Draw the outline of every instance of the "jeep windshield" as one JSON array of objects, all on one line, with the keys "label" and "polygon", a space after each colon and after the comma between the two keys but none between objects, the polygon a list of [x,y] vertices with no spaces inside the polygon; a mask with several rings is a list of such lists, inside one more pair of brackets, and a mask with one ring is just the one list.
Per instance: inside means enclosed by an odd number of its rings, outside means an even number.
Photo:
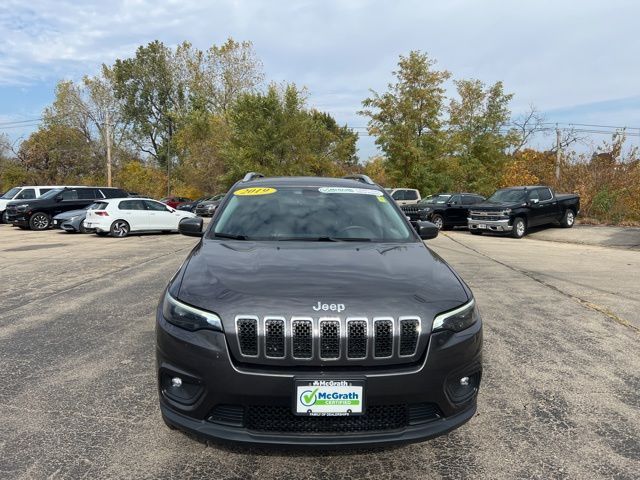
[{"label": "jeep windshield", "polygon": [[209,237],[242,240],[271,241],[355,241],[378,242],[404,242],[415,241],[415,236],[392,204],[381,191],[375,189],[334,187],[255,187],[236,190],[226,204]]},{"label": "jeep windshield", "polygon": [[493,203],[518,203],[526,201],[526,191],[522,190],[512,190],[507,189],[503,190],[498,190],[486,200],[486,202]]}]

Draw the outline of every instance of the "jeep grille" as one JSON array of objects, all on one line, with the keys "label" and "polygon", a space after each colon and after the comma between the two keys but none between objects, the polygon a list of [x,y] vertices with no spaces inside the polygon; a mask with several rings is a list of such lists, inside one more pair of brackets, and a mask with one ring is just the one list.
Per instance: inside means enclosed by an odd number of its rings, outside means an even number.
[{"label": "jeep grille", "polygon": [[256,316],[241,315],[236,318],[236,332],[238,349],[241,357],[269,360],[303,360],[312,361],[359,360],[388,361],[385,363],[402,363],[416,359],[420,352],[421,319],[416,316],[394,318],[390,317],[377,317],[370,320],[364,317],[330,318],[290,317],[267,316],[262,319]]}]

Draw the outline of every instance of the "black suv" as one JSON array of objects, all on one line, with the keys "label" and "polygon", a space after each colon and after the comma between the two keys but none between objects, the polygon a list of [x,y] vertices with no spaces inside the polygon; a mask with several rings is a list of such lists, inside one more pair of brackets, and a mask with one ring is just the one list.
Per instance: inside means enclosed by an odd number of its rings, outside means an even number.
[{"label": "black suv", "polygon": [[129,197],[126,191],[117,188],[103,187],[65,187],[50,190],[36,199],[8,202],[6,210],[7,222],[24,229],[41,230],[49,228],[53,216],[66,211],[81,209],[99,200],[107,198],[116,198]]},{"label": "black suv", "polygon": [[403,211],[410,219],[412,223],[420,220],[433,222],[440,229],[446,230],[458,226],[467,226],[467,221],[469,210],[469,206],[483,202],[485,198],[479,194],[471,193],[443,193],[427,197],[415,205],[405,205],[401,207]]},{"label": "black suv", "polygon": [[248,174],[226,196],[203,235],[201,218],[185,219],[180,224],[181,233],[202,237],[164,291],[157,310],[156,335],[157,375],[162,416],[167,425],[214,439],[261,444],[333,446],[418,441],[439,435],[462,425],[474,415],[481,376],[482,323],[471,291],[442,258],[426,247],[422,239],[436,238],[438,230],[432,223],[420,222],[416,233],[389,194],[365,176],[349,179],[302,177],[261,178],[258,174]]}]

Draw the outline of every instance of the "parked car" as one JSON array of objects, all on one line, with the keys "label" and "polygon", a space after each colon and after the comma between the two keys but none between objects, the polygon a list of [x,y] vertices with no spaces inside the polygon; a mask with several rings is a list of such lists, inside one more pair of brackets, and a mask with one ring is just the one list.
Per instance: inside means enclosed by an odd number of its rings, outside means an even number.
[{"label": "parked car", "polygon": [[0,223],[6,223],[7,221],[5,216],[5,212],[7,204],[12,201],[23,200],[30,200],[35,199],[54,188],[65,188],[61,186],[19,186],[11,189],[0,196]]},{"label": "parked car", "polygon": [[193,201],[180,204],[177,208],[177,209],[186,211],[195,212],[197,205],[204,201],[206,201],[213,197],[211,196],[213,195],[205,195]]},{"label": "parked car", "polygon": [[483,196],[472,193],[443,193],[427,197],[423,199],[415,205],[403,205],[401,208],[413,223],[420,220],[433,222],[440,229],[446,230],[458,226],[467,226],[467,220],[470,206],[481,202],[485,200]]},{"label": "parked car", "polygon": [[14,225],[24,229],[43,230],[51,226],[52,217],[66,211],[81,209],[101,199],[127,196],[126,192],[118,188],[104,187],[65,187],[61,188],[54,188],[35,199],[14,201],[7,203],[6,214],[8,221]]},{"label": "parked car", "polygon": [[93,203],[82,209],[74,210],[61,213],[52,218],[52,227],[62,229],[69,233],[88,233],[92,230],[88,230],[84,227],[83,223],[85,219],[87,210],[96,208],[97,204]]},{"label": "parked car", "polygon": [[192,199],[185,197],[172,196],[168,196],[161,199],[160,202],[161,202],[173,208],[176,208],[183,203],[192,201]]},{"label": "parked car", "polygon": [[549,186],[520,186],[498,190],[483,203],[475,205],[471,208],[468,223],[470,232],[477,235],[487,231],[491,232],[511,234],[514,238],[522,238],[530,227],[557,223],[566,228],[570,228],[574,225],[576,216],[580,213],[580,196],[573,194],[556,194]]},{"label": "parked car", "polygon": [[161,298],[156,317],[156,362],[161,414],[167,424],[205,437],[251,444],[336,446],[417,441],[443,434],[465,423],[474,416],[481,375],[482,323],[471,291],[446,263],[421,241],[438,236],[437,227],[423,221],[416,232],[391,197],[364,175],[361,180],[298,177],[262,178],[252,173],[232,187],[203,235],[203,218],[182,220],[179,231],[202,238],[171,280]]},{"label": "parked car", "polygon": [[195,209],[195,213],[199,216],[204,217],[212,217],[215,211],[225,196],[225,194],[218,194],[205,201],[201,202],[197,205]]},{"label": "parked car", "polygon": [[95,208],[88,210],[84,223],[84,228],[94,230],[99,235],[110,234],[115,237],[125,237],[132,232],[146,232],[150,231],[177,232],[180,221],[186,218],[196,218],[196,214],[177,210],[158,201],[146,198],[118,198],[96,202]]},{"label": "parked car", "polygon": [[403,205],[416,204],[421,200],[421,196],[419,191],[415,189],[401,188],[387,188],[385,189],[398,205]]}]

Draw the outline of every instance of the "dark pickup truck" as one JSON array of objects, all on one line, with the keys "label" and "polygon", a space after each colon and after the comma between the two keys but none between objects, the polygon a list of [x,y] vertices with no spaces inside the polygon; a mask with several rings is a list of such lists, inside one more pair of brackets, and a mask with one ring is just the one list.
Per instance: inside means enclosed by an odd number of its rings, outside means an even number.
[{"label": "dark pickup truck", "polygon": [[551,224],[558,224],[565,228],[571,228],[580,210],[580,199],[578,195],[572,194],[557,194],[550,188],[546,186],[518,186],[498,190],[483,203],[476,204],[470,209],[468,223],[470,233],[478,235],[484,232],[507,233],[516,238],[521,238],[526,234],[529,227]]}]

